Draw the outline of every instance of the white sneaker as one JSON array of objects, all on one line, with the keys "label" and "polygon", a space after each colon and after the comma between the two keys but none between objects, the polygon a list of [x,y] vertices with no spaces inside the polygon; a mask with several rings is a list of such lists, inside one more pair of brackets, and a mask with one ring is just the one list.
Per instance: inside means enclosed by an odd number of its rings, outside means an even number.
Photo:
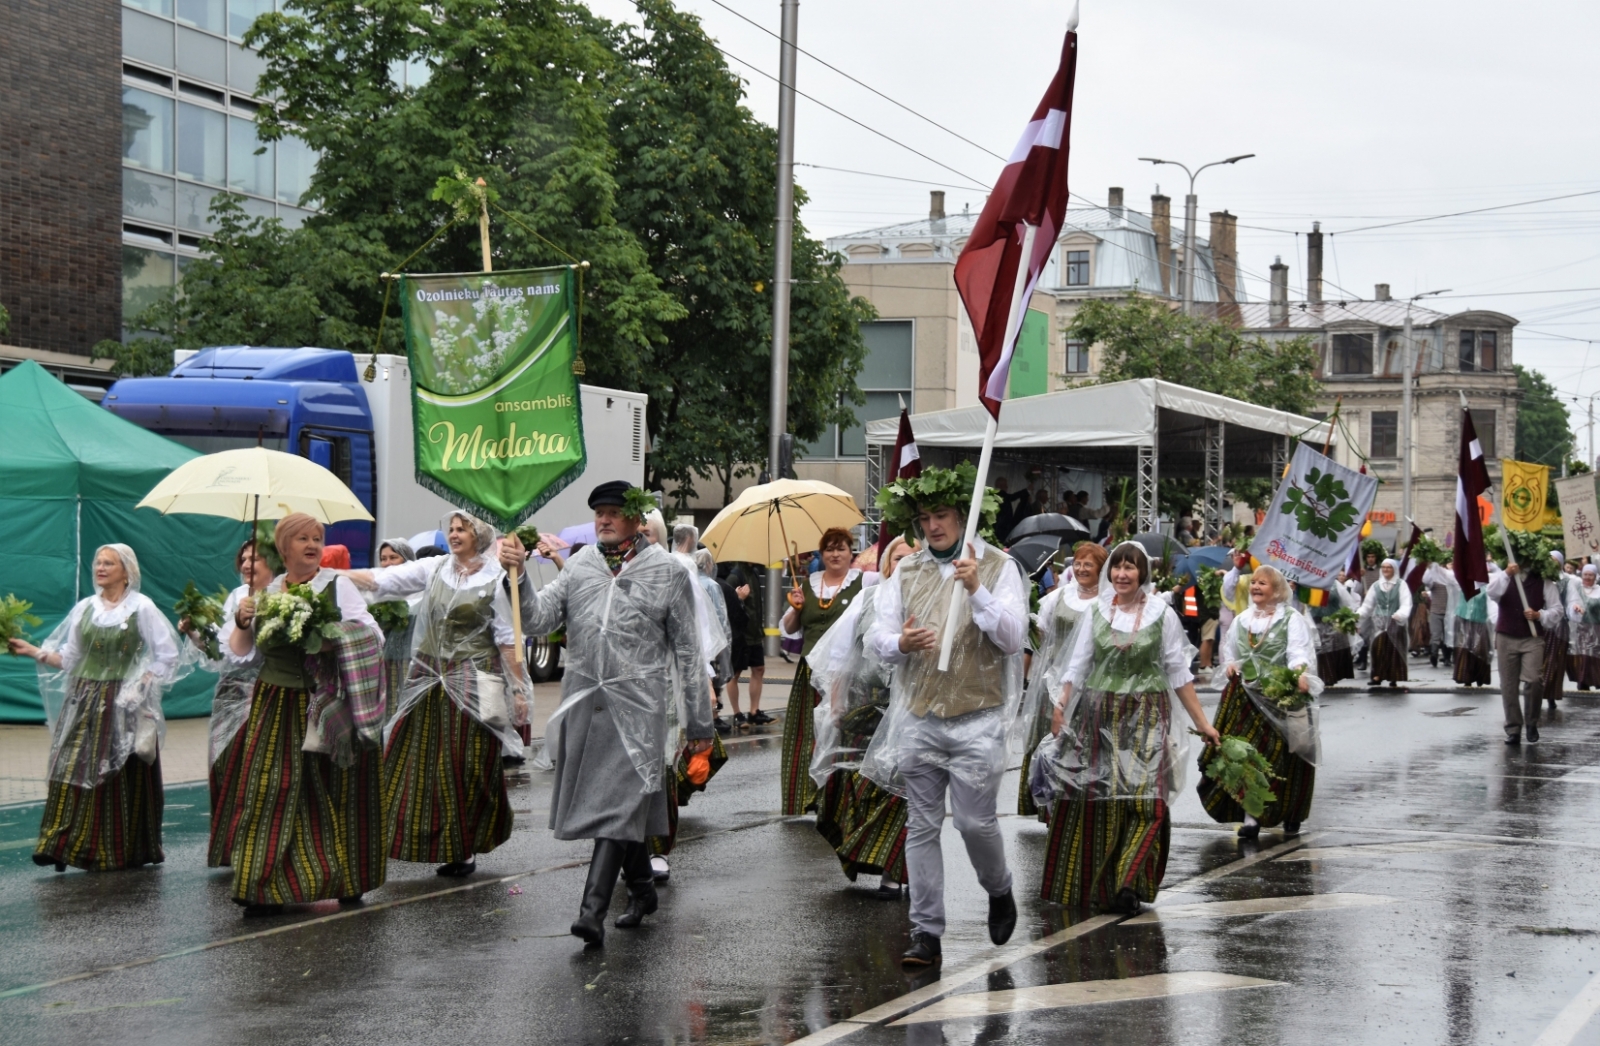
[{"label": "white sneaker", "polygon": [[660,883],[667,882],[670,876],[670,870],[669,865],[665,857],[658,855],[653,855],[650,860],[654,882]]}]

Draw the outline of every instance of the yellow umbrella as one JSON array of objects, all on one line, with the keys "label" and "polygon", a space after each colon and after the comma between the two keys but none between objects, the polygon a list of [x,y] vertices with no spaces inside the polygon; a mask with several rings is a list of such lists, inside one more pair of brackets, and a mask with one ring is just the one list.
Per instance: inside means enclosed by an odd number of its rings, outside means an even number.
[{"label": "yellow umbrella", "polygon": [[789,556],[818,549],[823,532],[834,527],[847,529],[866,521],[851,495],[836,487],[819,481],[787,479],[749,487],[710,522],[701,540],[719,562],[730,561],[773,564]]},{"label": "yellow umbrella", "polygon": [[156,509],[163,514],[201,514],[242,520],[281,518],[295,512],[305,512],[323,523],[374,519],[356,495],[329,470],[305,458],[260,447],[225,451],[192,459],[171,472],[135,507]]}]

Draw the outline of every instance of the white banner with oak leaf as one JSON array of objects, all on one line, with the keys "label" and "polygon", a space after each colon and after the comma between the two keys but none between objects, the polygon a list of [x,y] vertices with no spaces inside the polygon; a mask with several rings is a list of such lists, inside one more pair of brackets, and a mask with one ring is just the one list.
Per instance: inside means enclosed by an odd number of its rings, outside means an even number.
[{"label": "white banner with oak leaf", "polygon": [[1279,487],[1249,552],[1258,562],[1278,568],[1292,583],[1326,589],[1335,582],[1335,575],[1349,563],[1363,523],[1374,501],[1378,480],[1345,467],[1301,442],[1297,447],[1288,472]]}]

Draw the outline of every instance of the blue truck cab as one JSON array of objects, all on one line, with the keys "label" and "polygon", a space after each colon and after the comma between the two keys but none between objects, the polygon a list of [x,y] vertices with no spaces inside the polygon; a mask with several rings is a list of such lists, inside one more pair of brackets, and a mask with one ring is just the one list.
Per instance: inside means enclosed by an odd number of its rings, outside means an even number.
[{"label": "blue truck cab", "polygon": [[[175,367],[167,377],[121,378],[106,393],[102,405],[122,418],[203,453],[257,446],[298,454],[328,468],[355,493],[367,510],[375,513],[377,476],[373,415],[350,351],[321,348],[259,348],[242,345],[204,348]],[[328,525],[326,543],[347,546],[354,567],[373,566],[376,541],[375,522],[351,521]]]}]

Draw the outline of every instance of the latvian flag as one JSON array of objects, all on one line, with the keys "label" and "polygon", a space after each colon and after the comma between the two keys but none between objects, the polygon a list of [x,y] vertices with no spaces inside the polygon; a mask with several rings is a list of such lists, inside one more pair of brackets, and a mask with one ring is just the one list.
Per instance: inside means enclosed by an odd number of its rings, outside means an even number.
[{"label": "latvian flag", "polygon": [[[914,478],[920,476],[922,469],[919,450],[916,443],[907,408],[902,406],[896,441],[886,474],[881,481],[885,485],[902,478]],[[889,540],[887,532],[880,526],[880,536],[877,542],[877,554],[880,560]]]},{"label": "latvian flag", "polygon": [[1465,598],[1471,599],[1488,581],[1482,522],[1478,510],[1478,498],[1490,488],[1491,481],[1469,409],[1463,404],[1454,527],[1453,570]]}]

